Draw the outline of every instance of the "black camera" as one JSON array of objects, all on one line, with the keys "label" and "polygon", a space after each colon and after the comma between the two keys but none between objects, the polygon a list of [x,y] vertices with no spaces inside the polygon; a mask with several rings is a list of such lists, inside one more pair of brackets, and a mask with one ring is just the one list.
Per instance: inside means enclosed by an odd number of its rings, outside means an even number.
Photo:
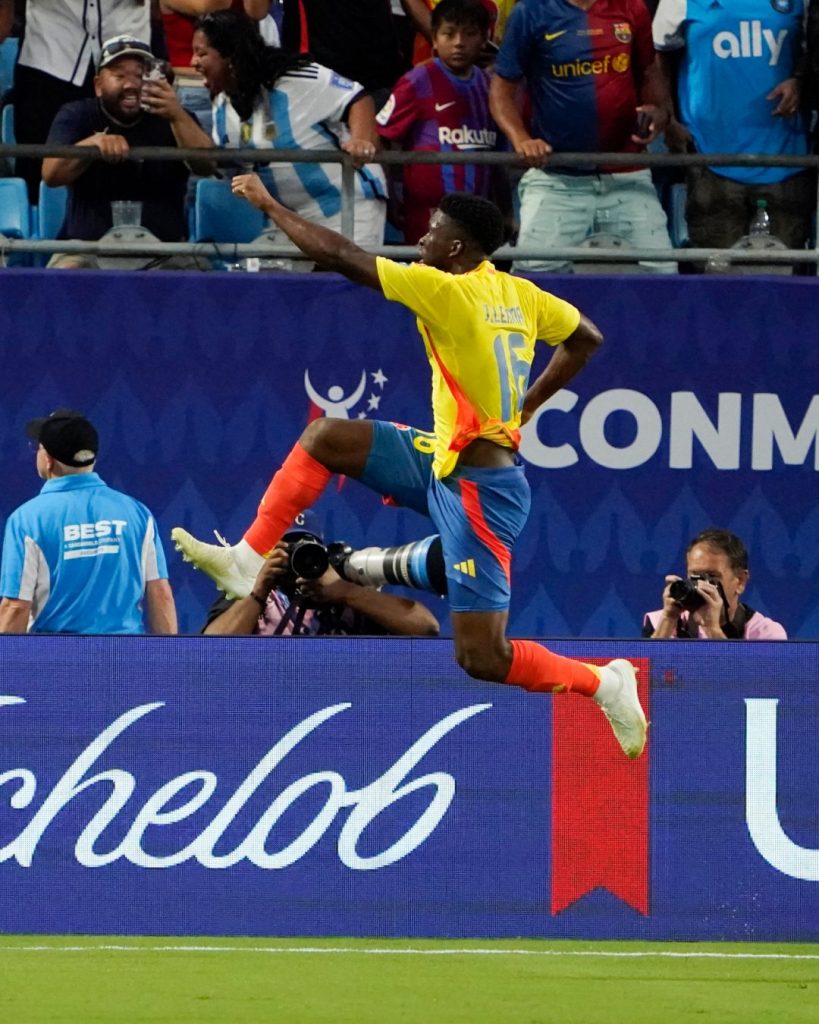
[{"label": "black camera", "polygon": [[288,551],[288,568],[287,577],[292,581],[301,578],[307,580],[319,579],[326,571],[330,564],[330,556],[327,547],[316,537],[305,535],[287,545]]},{"label": "black camera", "polygon": [[698,611],[707,601],[699,591],[698,586],[700,581],[707,581],[716,587],[724,604],[728,603],[720,580],[707,572],[701,574],[694,574],[687,578],[673,581],[669,587],[669,595],[680,607],[689,612]]}]

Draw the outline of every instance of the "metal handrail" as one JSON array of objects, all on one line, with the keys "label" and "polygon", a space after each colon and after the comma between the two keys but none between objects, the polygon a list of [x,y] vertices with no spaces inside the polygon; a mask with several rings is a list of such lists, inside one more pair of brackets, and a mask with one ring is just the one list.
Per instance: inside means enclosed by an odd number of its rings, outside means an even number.
[{"label": "metal handrail", "polygon": [[[774,249],[770,250],[669,248],[661,249],[568,247],[548,249],[504,246],[495,253],[496,259],[522,261],[547,258],[556,261],[631,264],[640,261],[686,263],[700,263],[715,259],[738,264],[816,264],[819,254],[819,237],[816,250]],[[244,244],[222,243],[99,240],[91,243],[74,240],[7,239],[0,236],[0,256],[12,252],[77,253],[143,256],[189,255],[234,261],[255,256],[305,260],[303,254],[287,243],[278,245],[262,239]],[[216,165],[255,165],[271,163],[338,164],[342,166],[341,233],[351,238],[353,233],[355,167],[350,155],[337,149],[308,151],[265,148],[224,149],[220,148],[135,147],[128,152],[128,161],[159,160],[209,162]],[[595,167],[695,167],[699,166],[794,167],[819,170],[819,155],[787,156],[776,154],[679,154],[645,153],[550,153],[545,166],[552,170]],[[439,164],[458,165],[500,165],[524,169],[523,161],[516,153],[477,151],[447,153],[382,150],[367,162],[388,165]],[[103,158],[99,148],[91,146],[0,144],[0,157],[56,157],[91,161]],[[415,259],[418,251],[413,247],[397,245],[370,248],[371,253],[402,259]]]}]

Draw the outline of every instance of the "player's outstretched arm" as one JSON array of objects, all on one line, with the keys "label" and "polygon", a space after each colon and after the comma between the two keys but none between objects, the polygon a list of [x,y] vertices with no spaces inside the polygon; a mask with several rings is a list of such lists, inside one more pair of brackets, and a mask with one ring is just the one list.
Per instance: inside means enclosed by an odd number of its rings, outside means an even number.
[{"label": "player's outstretched arm", "polygon": [[521,420],[523,425],[529,420],[537,408],[568,383],[586,364],[603,341],[603,335],[593,322],[581,314],[580,322],[574,332],[556,348],[546,368],[528,389],[524,399]]},{"label": "player's outstretched arm", "polygon": [[304,254],[325,269],[340,273],[357,283],[370,287],[378,291],[382,290],[374,257],[338,233],[319,225],[309,222],[275,200],[266,189],[256,174],[237,175],[232,180],[232,190],[270,218]]}]

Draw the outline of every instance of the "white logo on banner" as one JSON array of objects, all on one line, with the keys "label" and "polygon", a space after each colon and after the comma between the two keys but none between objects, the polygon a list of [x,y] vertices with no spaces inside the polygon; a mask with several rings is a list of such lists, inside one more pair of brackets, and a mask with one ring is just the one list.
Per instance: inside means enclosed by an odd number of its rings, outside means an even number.
[{"label": "white logo on banner", "polygon": [[[142,847],[146,830],[179,823],[199,811],[218,790],[218,774],[205,770],[189,771],[165,781],[140,807],[127,809],[131,822],[123,839],[112,848],[103,849],[103,833],[127,806],[137,786],[136,776],[124,768],[113,768],[88,775],[96,761],[133,723],[164,706],[162,702],[143,704],[121,715],[86,747],[60,778],[16,837],[0,848],[0,863],[14,859],[22,867],[31,867],[39,842],[50,825],[76,795],[103,782],[107,798],[83,826],[73,849],[77,862],[85,867],[101,867],[121,859],[144,868],[167,868],[194,859],[206,868],[225,869],[245,860],[266,871],[288,867],[307,854],[318,842],[343,808],[351,808],[337,841],[338,857],[347,868],[358,871],[375,870],[394,864],[422,845],[443,819],[456,793],[455,779],[447,772],[434,772],[411,779],[407,778],[423,757],[457,726],[493,705],[475,704],[454,712],[431,727],[379,777],[359,789],[348,790],[343,776],[331,770],[314,771],[290,783],[273,799],[234,848],[216,854],[215,849],[242,809],[293,749],[322,724],[352,706],[346,702],[322,708],[299,723],[274,744],[201,831],[181,849],[156,857]],[[364,855],[359,850],[359,842],[366,829],[386,809],[409,794],[429,788],[431,800],[417,819],[386,849]],[[304,793],[321,786],[327,794],[323,807],[300,835],[275,850],[275,825]],[[8,800],[10,808],[19,811],[32,805],[38,785],[36,775],[26,767],[0,771],[0,786],[15,787]],[[24,703],[22,697],[0,696],[0,706]]]},{"label": "white logo on banner", "polygon": [[777,699],[746,699],[746,821],[752,841],[763,858],[780,873],[807,881],[819,881],[819,850],[799,846],[787,836],[781,826],[777,804]]},{"label": "white logo on banner", "polygon": [[[306,368],[304,376],[305,390],[311,402],[321,409],[325,416],[346,419],[351,418],[351,412],[360,401],[367,389],[367,370],[362,370],[361,377],[358,385],[350,395],[346,395],[343,387],[337,384],[331,385],[326,395],[319,393],[314,386]],[[380,368],[376,371],[370,371],[372,387],[367,399],[367,408],[358,412],[355,418],[362,419],[367,418],[367,413],[379,410],[385,384],[389,379]]]},{"label": "white logo on banner", "polygon": [[[695,439],[717,470],[736,470],[748,463],[753,471],[770,471],[774,465],[776,451],[785,465],[811,465],[819,471],[819,395],[814,395],[797,429],[792,428],[777,394],[759,393],[752,395],[750,452],[743,453],[741,446],[743,420],[748,418],[748,400],[738,393],[720,393],[717,397],[715,422],[694,392],[675,392],[670,395],[668,409],[662,411],[649,396],[632,389],[611,389],[594,395],[579,412],[577,428],[579,445],[565,443],[550,445],[544,439],[552,414],[578,414],[574,411],[580,397],[569,389],[562,389],[539,408],[521,431],[521,454],[531,464],[549,469],[565,468],[579,462],[578,448],[594,463],[614,470],[629,470],[645,464],[657,453],[665,434],[668,438],[668,466],[672,469],[692,469]],[[613,414],[629,417],[632,437],[628,444],[614,445],[607,436],[607,422]]]}]

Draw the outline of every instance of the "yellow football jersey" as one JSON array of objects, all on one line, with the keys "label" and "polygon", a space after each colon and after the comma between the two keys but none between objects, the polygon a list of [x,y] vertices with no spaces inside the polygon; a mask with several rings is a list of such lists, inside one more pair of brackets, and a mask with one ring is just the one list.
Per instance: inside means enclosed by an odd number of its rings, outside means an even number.
[{"label": "yellow football jersey", "polygon": [[492,263],[484,260],[473,272],[453,275],[422,264],[404,265],[380,256],[376,263],[383,291],[387,299],[401,303],[415,313],[432,371],[432,404],[436,445],[432,471],[440,479],[453,471],[460,451],[478,436],[515,450],[519,444],[520,412],[528,385],[536,339],[555,346],[570,336],[580,323],[579,309],[528,281],[496,270]]}]

